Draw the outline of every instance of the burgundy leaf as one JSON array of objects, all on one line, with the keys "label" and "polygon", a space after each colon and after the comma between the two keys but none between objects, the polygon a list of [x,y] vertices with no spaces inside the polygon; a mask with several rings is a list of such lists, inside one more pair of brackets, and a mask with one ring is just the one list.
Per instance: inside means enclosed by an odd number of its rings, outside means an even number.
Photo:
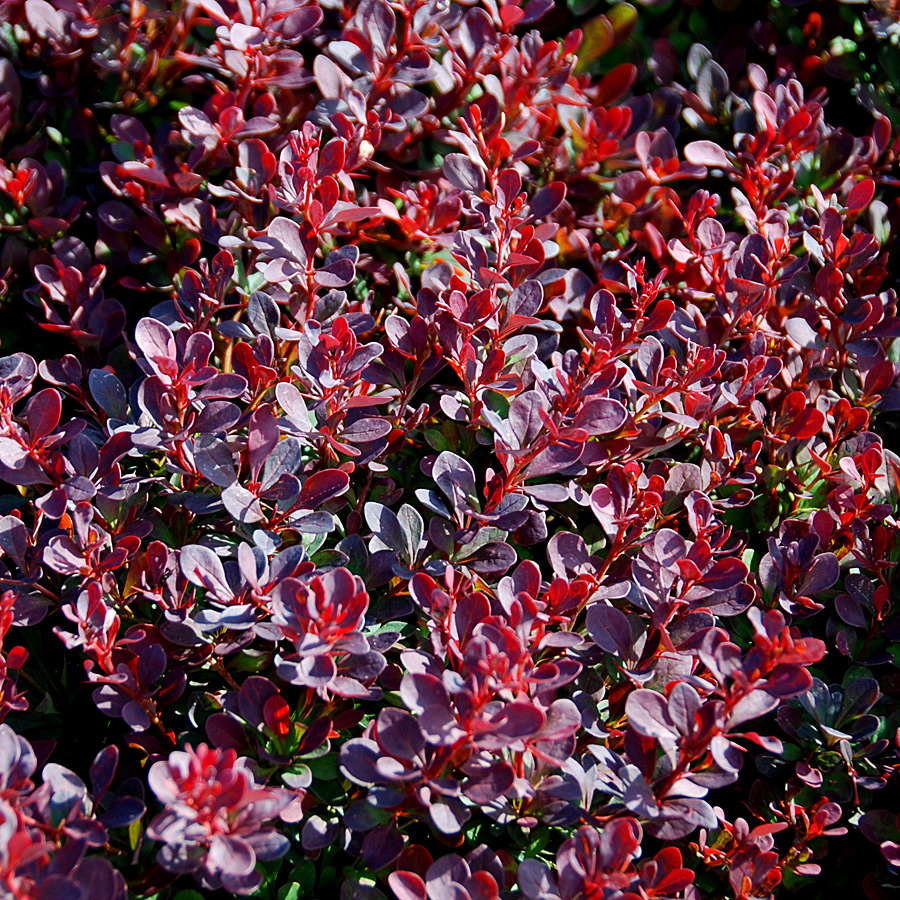
[{"label": "burgundy leaf", "polygon": [[326,469],[311,475],[304,483],[297,505],[304,509],[314,509],[324,503],[346,492],[349,487],[349,476],[343,471],[336,469]]}]

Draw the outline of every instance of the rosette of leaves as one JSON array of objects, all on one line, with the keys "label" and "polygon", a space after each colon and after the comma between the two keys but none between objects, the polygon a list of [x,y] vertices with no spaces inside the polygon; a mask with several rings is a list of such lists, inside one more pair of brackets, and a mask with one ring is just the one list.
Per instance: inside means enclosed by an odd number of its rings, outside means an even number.
[{"label": "rosette of leaves", "polygon": [[259,886],[262,879],[256,863],[278,859],[289,850],[289,840],[269,824],[275,819],[294,821],[299,817],[298,796],[285,789],[266,787],[258,783],[248,760],[231,750],[221,750],[201,744],[195,749],[189,744],[152,766],[148,778],[151,788],[165,808],[147,827],[147,836],[163,844],[157,857],[163,868],[172,873],[194,873],[200,884],[209,889],[223,888],[239,895],[252,894]]},{"label": "rosette of leaves", "polygon": [[624,896],[673,896],[681,893],[694,882],[694,872],[683,866],[680,850],[669,846],[641,865],[636,864],[642,837],[641,827],[635,819],[626,817],[612,820],[600,831],[585,825],[561,845],[556,857],[556,873],[546,864],[533,859],[525,859],[519,864],[517,877],[520,890],[527,900],[576,900],[581,897],[617,894]]},{"label": "rosette of leaves", "polygon": [[0,727],[0,890],[14,898],[60,895],[79,900],[96,897],[102,900],[126,900],[125,879],[101,853],[110,843],[109,829],[129,826],[143,817],[145,806],[139,798],[125,794],[108,795],[120,757],[115,746],[107,747],[97,755],[91,767],[91,791],[71,769],[49,762],[42,770],[42,783],[38,786],[31,780],[37,768],[37,757],[31,744],[3,723]]},{"label": "rosette of leaves", "polygon": [[271,597],[272,622],[293,646],[293,652],[275,655],[276,672],[287,682],[313,689],[325,700],[331,692],[346,697],[377,699],[382,695],[380,689],[371,685],[387,664],[383,654],[373,649],[362,631],[369,598],[361,579],[344,568],[337,568],[303,581],[287,577],[277,585]]},{"label": "rosette of leaves", "polygon": [[[890,740],[877,737],[882,730],[883,719],[870,711],[882,697],[877,680],[856,673],[842,685],[829,685],[817,678],[813,678],[813,685],[806,693],[781,705],[777,714],[778,722],[792,740],[785,748],[781,757],[794,761],[794,775],[803,785],[839,803],[847,802],[859,797],[859,790],[881,790],[886,784],[886,773],[879,758],[889,746]],[[778,765],[774,759],[767,757],[759,761],[764,765]]]},{"label": "rosette of leaves", "polygon": [[503,862],[498,855],[485,845],[479,845],[464,857],[454,854],[440,857],[420,872],[399,868],[388,876],[388,882],[397,900],[499,900],[501,889],[506,885],[506,880]]}]

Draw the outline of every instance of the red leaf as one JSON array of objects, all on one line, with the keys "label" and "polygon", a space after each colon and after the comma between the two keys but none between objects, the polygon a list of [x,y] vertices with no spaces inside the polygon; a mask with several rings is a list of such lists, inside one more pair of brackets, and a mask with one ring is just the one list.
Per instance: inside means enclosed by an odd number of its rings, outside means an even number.
[{"label": "red leaf", "polygon": [[21,646],[15,646],[6,654],[6,663],[9,669],[18,670],[24,665],[28,658],[29,654],[27,650]]},{"label": "red leaf", "polygon": [[825,415],[818,409],[810,408],[802,411],[788,424],[782,428],[782,434],[803,440],[813,437],[819,433],[825,424]]},{"label": "red leaf", "polygon": [[347,474],[336,469],[327,469],[311,475],[305,482],[300,496],[297,501],[297,508],[314,509],[325,502],[344,493],[349,487],[349,478]]},{"label": "red leaf", "polygon": [[291,720],[290,707],[281,695],[276,694],[269,697],[263,705],[263,717],[266,724],[275,735],[283,737],[289,733],[291,726]]},{"label": "red leaf", "polygon": [[810,114],[806,112],[798,112],[789,119],[781,128],[781,139],[785,144],[798,136],[809,127],[812,121]]},{"label": "red leaf", "polygon": [[597,86],[594,101],[595,106],[607,107],[618,99],[624,92],[628,90],[637,78],[637,69],[632,63],[622,63],[614,68],[602,78]]},{"label": "red leaf", "polygon": [[819,271],[815,278],[815,284],[816,288],[821,294],[825,300],[832,301],[836,298],[843,285],[843,275],[835,266],[828,264]]},{"label": "red leaf", "polygon": [[641,327],[641,333],[647,333],[665,328],[674,313],[675,305],[671,300],[665,299],[657,302],[652,311]]},{"label": "red leaf", "polygon": [[848,195],[847,202],[848,211],[854,214],[859,212],[869,205],[875,193],[875,182],[871,179],[865,179],[854,186]]}]

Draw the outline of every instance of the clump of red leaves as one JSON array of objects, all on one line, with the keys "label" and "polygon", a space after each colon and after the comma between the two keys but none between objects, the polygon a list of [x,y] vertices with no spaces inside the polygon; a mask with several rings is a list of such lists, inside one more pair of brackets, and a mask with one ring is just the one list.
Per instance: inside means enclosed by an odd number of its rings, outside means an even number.
[{"label": "clump of red leaves", "polygon": [[[771,42],[786,12],[742,8],[739,23],[775,60],[695,45],[681,62],[670,40],[644,41],[679,12],[620,4],[575,28],[550,2],[211,0],[133,4],[24,0],[0,10],[0,270],[12,345],[0,375],[0,894],[11,897],[171,898],[191,883],[233,894],[406,900],[763,897],[808,883],[846,849],[871,855],[870,895],[900,859],[895,791],[899,633],[896,605],[900,460],[890,447],[900,401],[896,278],[890,263],[899,224],[896,133],[874,99],[855,132],[832,117],[823,86],[838,70],[812,64],[830,20],[801,11],[805,49]],[[891,41],[891,5],[878,4],[854,33]]]}]

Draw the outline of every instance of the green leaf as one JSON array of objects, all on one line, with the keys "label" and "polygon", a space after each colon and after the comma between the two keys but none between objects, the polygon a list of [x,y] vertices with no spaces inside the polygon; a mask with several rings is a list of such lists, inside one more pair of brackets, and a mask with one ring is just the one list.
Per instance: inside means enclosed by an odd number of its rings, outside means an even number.
[{"label": "green leaf", "polygon": [[242,652],[232,659],[229,665],[229,669],[233,670],[249,672],[259,672],[264,670],[266,666],[270,664],[271,660],[270,654],[252,650]]},{"label": "green leaf", "polygon": [[313,862],[309,860],[304,860],[295,868],[291,871],[290,876],[296,884],[300,887],[301,891],[300,896],[308,895],[314,888],[316,879],[316,868]]},{"label": "green leaf", "polygon": [[323,545],[327,537],[327,534],[302,534],[302,542],[309,556],[312,557]]},{"label": "green leaf", "polygon": [[130,825],[128,829],[128,834],[129,846],[133,851],[137,848],[142,831],[142,824],[141,820],[137,820]]},{"label": "green leaf", "polygon": [[425,439],[431,448],[437,452],[441,452],[452,449],[449,442],[440,430],[436,429],[429,429],[424,432]]},{"label": "green leaf", "polygon": [[321,780],[314,780],[311,790],[324,804],[335,805],[342,806],[346,801],[346,791],[343,783],[336,779],[323,781]]},{"label": "green leaf", "polygon": [[338,778],[338,768],[337,755],[332,753],[317,759],[308,759],[308,764],[315,780],[328,781]]}]

